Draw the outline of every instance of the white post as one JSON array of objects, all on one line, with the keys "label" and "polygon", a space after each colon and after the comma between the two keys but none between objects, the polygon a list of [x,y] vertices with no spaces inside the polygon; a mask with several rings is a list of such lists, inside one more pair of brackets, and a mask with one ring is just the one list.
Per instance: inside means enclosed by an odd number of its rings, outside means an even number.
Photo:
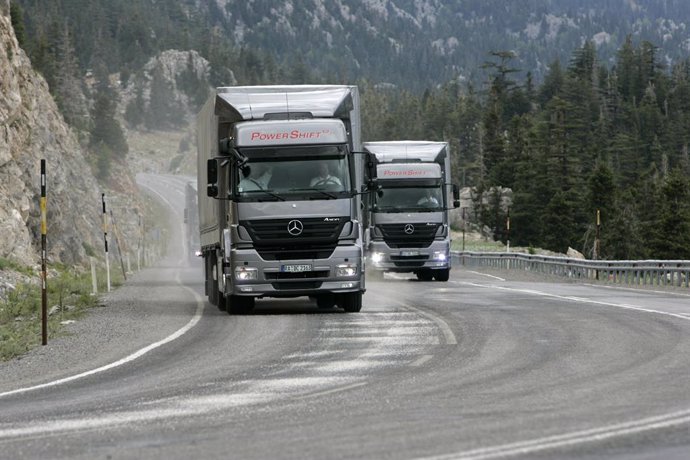
[{"label": "white post", "polygon": [[93,295],[97,294],[98,291],[97,282],[96,259],[93,257],[89,257],[91,269],[92,287],[92,293]]}]

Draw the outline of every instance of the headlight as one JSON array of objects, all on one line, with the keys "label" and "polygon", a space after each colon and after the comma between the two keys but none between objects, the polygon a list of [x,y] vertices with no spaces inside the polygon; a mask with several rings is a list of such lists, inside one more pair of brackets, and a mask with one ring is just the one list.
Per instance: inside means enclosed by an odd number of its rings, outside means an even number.
[{"label": "headlight", "polygon": [[447,258],[446,254],[443,252],[438,252],[438,251],[434,253],[434,260],[439,261],[445,261]]},{"label": "headlight", "polygon": [[235,267],[235,279],[240,281],[257,280],[258,278],[258,271],[256,268],[246,267]]},{"label": "headlight", "polygon": [[380,263],[383,259],[383,255],[382,253],[374,252],[376,253],[372,253],[370,257],[372,262],[372,263],[376,264]]},{"label": "headlight", "polygon": [[339,277],[348,277],[355,276],[357,273],[357,265],[344,264],[342,265],[338,265],[336,268],[336,276]]}]

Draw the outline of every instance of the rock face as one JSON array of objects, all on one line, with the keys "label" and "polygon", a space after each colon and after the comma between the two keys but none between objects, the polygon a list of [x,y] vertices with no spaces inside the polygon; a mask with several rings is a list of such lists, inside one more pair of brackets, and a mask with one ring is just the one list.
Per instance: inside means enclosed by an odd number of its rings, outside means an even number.
[{"label": "rock face", "polygon": [[[141,94],[145,105],[144,110],[150,110],[153,87],[155,78],[160,78],[165,89],[165,95],[169,100],[170,107],[177,108],[185,117],[190,117],[196,114],[200,105],[199,101],[192,100],[200,97],[199,91],[210,90],[209,81],[210,63],[196,51],[166,50],[149,60],[135,77],[131,78],[126,87],[122,88],[120,102],[120,111],[124,114],[127,106],[137,97],[137,93]],[[233,85],[237,82],[233,79],[227,85]],[[205,97],[201,97],[201,105],[205,101]]]},{"label": "rock face", "polygon": [[40,159],[45,158],[47,165],[47,183],[48,253],[50,261],[71,265],[85,260],[87,247],[98,248],[102,239],[100,219],[100,192],[84,154],[75,136],[63,120],[43,78],[34,71],[25,53],[18,45],[11,25],[8,0],[0,0],[0,256],[28,265],[38,263],[40,247]]}]

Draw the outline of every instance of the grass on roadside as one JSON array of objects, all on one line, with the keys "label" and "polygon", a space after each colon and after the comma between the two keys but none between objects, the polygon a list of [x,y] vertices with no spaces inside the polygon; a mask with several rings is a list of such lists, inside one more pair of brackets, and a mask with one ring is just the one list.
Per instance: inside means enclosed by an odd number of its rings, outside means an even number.
[{"label": "grass on roadside", "polygon": [[[500,242],[479,240],[466,239],[464,245],[464,250],[474,252],[500,252],[506,250],[506,246]],[[454,236],[451,247],[452,251],[463,251],[463,244],[462,237]]]},{"label": "grass on roadside", "polygon": [[[26,267],[12,266],[12,270],[31,276],[32,281],[20,283],[13,289],[6,292],[5,298],[0,298],[0,361],[5,361],[20,356],[41,343],[41,312],[42,308],[40,280],[41,275]],[[48,341],[65,334],[65,326],[71,320],[75,320],[82,316],[86,310],[97,305],[99,301],[98,295],[92,295],[92,282],[90,272],[81,273],[61,267],[50,269],[47,284],[47,308],[49,312],[48,325]],[[111,287],[120,286],[123,282],[123,273],[111,270]],[[104,269],[97,274],[99,293],[106,290],[106,278]]]}]

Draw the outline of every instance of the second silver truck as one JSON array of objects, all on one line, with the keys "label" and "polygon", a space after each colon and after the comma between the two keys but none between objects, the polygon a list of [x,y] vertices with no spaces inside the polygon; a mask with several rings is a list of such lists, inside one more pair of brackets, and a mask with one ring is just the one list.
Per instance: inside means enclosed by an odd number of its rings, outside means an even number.
[{"label": "second silver truck", "polygon": [[417,141],[382,141],[363,143],[364,151],[374,155],[376,160],[376,180],[378,191],[370,195],[369,237],[368,268],[372,273],[380,275],[384,272],[412,272],[422,281],[448,281],[451,267],[450,246],[450,208],[458,206],[458,187],[451,184],[450,157],[449,145],[445,142]]}]

